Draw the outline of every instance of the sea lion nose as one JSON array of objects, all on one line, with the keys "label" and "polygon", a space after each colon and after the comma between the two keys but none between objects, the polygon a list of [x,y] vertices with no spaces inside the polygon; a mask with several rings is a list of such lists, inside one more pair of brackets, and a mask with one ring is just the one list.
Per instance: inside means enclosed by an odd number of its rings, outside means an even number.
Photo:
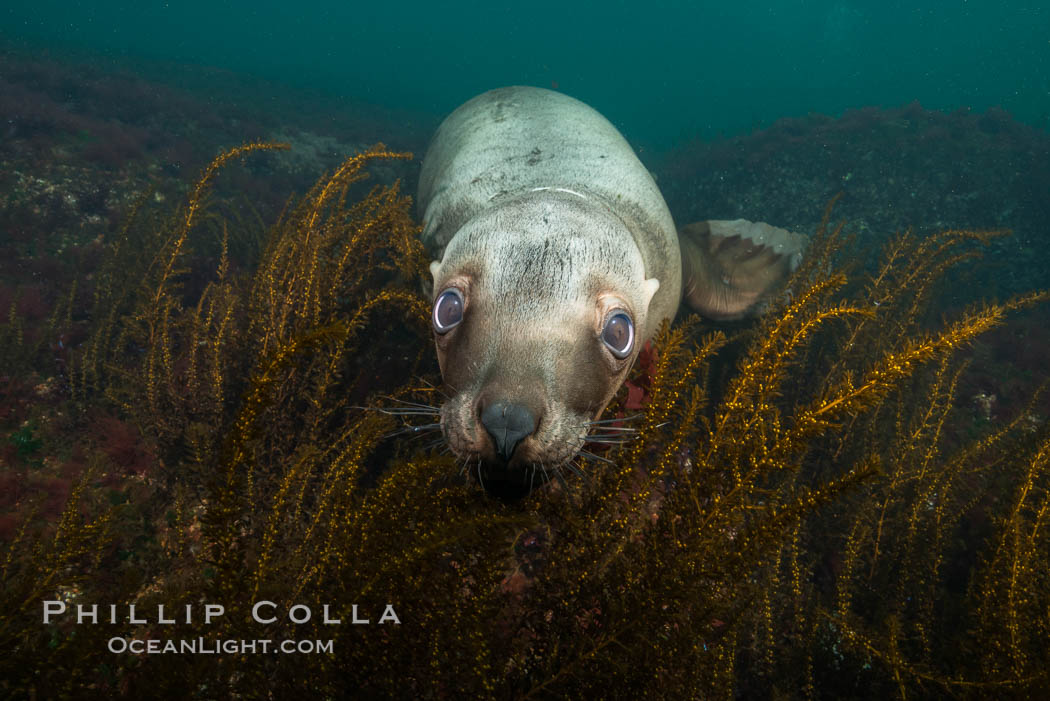
[{"label": "sea lion nose", "polygon": [[520,404],[502,401],[497,401],[484,408],[481,414],[481,422],[492,439],[497,453],[508,463],[517,445],[535,430],[536,423],[533,413],[526,407]]}]

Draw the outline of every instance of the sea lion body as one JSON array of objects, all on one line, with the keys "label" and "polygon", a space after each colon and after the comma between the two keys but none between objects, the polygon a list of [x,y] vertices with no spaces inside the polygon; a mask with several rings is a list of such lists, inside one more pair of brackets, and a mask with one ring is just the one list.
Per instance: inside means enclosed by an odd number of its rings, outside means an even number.
[{"label": "sea lion body", "polygon": [[591,107],[560,93],[532,87],[508,87],[487,92],[458,107],[440,126],[423,161],[417,201],[423,224],[422,239],[432,258],[435,341],[442,374],[450,398],[441,409],[442,432],[453,452],[474,470],[488,492],[520,497],[578,455],[598,417],[622,383],[639,350],[665,319],[673,318],[682,299],[684,252],[689,303],[714,316],[733,317],[755,300],[734,297],[731,272],[719,267],[717,255],[738,257],[746,279],[758,277],[767,262],[747,236],[718,237],[710,227],[684,245],[656,183],[614,126]]}]

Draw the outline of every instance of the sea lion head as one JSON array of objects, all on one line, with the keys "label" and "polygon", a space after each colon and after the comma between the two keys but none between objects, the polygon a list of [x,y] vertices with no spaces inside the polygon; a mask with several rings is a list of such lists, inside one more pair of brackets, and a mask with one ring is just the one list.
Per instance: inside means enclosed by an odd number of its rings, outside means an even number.
[{"label": "sea lion head", "polygon": [[442,432],[453,453],[473,471],[490,495],[516,499],[543,483],[577,455],[594,421],[613,397],[656,322],[647,313],[659,281],[646,278],[642,257],[625,223],[597,198],[564,188],[537,188],[494,204],[470,220],[450,240],[440,261],[433,262],[432,320],[439,363],[449,398],[441,409]]}]

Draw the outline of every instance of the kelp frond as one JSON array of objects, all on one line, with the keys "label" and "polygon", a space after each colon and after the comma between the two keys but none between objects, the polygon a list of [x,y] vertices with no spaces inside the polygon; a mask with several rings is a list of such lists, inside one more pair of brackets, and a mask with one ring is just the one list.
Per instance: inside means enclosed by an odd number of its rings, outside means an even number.
[{"label": "kelp frond", "polygon": [[[259,638],[248,611],[254,601],[310,605],[315,615],[299,626],[282,619],[264,630],[268,638],[333,640],[335,654],[310,657],[236,655],[206,662],[170,656],[154,659],[76,657],[76,626],[21,627],[7,638],[23,663],[27,658],[75,660],[79,681],[103,689],[251,697],[292,693],[308,683],[317,694],[387,697],[703,697],[987,695],[1005,691],[1023,695],[1047,686],[1049,485],[1047,429],[1022,414],[992,432],[962,442],[957,397],[968,370],[958,351],[1013,312],[1046,300],[1044,292],[971,308],[936,326],[929,311],[938,279],[974,256],[992,233],[951,231],[925,238],[895,236],[867,274],[851,262],[841,228],[823,227],[784,295],[757,324],[730,340],[693,319],[660,330],[646,381],[648,401],[631,425],[639,437],[599,456],[613,464],[586,465],[587,482],[540,490],[518,506],[501,505],[457,481],[455,462],[389,439],[391,416],[355,409],[377,394],[411,399],[439,385],[429,339],[427,302],[413,291],[427,264],[407,201],[396,186],[359,189],[371,160],[408,157],[379,147],[358,154],[285,209],[250,266],[234,265],[243,224],[224,222],[214,274],[196,292],[181,284],[214,178],[229,160],[268,146],[250,145],[216,158],[191,193],[188,206],[167,222],[143,216],[114,240],[96,292],[95,336],[79,351],[77,398],[127,413],[155,444],[163,469],[155,499],[168,515],[149,563],[115,581],[99,571],[113,565],[104,530],[65,516],[51,550],[16,544],[3,569],[4,582],[24,606],[46,589],[77,579],[80,600],[223,605],[231,613],[208,627],[199,620],[178,625],[177,637]],[[30,673],[5,661],[4,674],[41,693],[63,688],[57,672]],[[176,635],[155,624],[136,631],[123,624],[98,635]],[[732,364],[727,383],[711,395],[714,367]],[[135,261],[128,253],[131,238],[150,244],[151,255]],[[401,625],[375,625],[388,603],[396,609]],[[326,625],[319,611],[324,604],[344,625]],[[371,626],[348,625],[354,616],[371,617]]]}]

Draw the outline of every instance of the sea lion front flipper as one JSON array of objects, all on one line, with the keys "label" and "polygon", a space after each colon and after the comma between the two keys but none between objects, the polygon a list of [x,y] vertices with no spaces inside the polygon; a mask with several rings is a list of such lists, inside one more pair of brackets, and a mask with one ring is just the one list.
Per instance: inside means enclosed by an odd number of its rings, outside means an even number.
[{"label": "sea lion front flipper", "polygon": [[694,223],[679,229],[683,279],[683,300],[691,309],[711,319],[722,320],[738,319],[760,310],[762,301],[797,267],[805,239],[800,235],[766,224],[739,219],[730,221],[709,220]]}]

